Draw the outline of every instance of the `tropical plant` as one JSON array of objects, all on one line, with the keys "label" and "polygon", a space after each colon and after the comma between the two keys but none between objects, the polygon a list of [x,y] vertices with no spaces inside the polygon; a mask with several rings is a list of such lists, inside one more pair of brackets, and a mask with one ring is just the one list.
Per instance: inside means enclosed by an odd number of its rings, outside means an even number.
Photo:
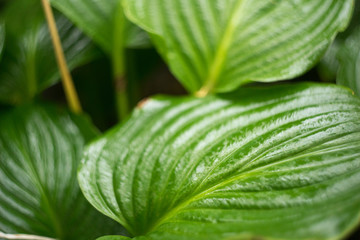
[{"label": "tropical plant", "polygon": [[[71,240],[119,240],[124,239],[151,240],[345,239],[356,229],[360,219],[360,98],[360,38],[359,11],[353,0],[126,0],[13,0],[5,3],[0,16],[0,130],[0,239]],[[153,46],[189,94],[182,96],[159,95],[140,101],[132,111],[133,90],[140,92],[144,87],[144,80],[138,80],[153,67],[157,58]],[[92,82],[108,85],[111,90],[103,94],[113,96],[106,104],[115,106],[110,112],[116,112],[118,124],[104,133],[100,132],[85,113],[102,108],[95,104],[86,104],[87,94],[103,92],[102,88],[83,87]],[[65,94],[51,104],[48,96],[55,92],[61,77]],[[87,73],[84,86],[76,76],[81,70]],[[335,80],[338,84],[322,83],[318,79]],[[69,110],[57,102],[68,100]],[[106,64],[97,77],[99,62]],[[100,114],[90,114],[96,120]]]}]

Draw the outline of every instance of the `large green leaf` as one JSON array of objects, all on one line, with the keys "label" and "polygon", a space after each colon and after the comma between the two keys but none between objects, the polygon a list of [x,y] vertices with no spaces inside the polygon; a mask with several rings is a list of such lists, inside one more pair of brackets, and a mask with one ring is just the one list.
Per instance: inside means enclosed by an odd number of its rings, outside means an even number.
[{"label": "large green leaf", "polygon": [[108,0],[104,1],[90,0],[51,0],[52,4],[72,20],[80,28],[98,43],[109,55],[120,54],[114,51],[119,48],[117,45],[123,45],[127,47],[134,48],[148,47],[150,43],[146,33],[123,17],[123,9],[121,5],[121,0]]},{"label": "large green leaf", "polygon": [[[6,44],[0,66],[0,101],[13,104],[24,102],[32,98],[38,93],[53,84],[59,80],[59,75],[48,27],[42,12],[41,3],[36,0],[17,0],[10,3],[2,17],[5,21],[6,37]],[[56,20],[66,57],[70,68],[72,69],[91,60],[100,53],[93,46],[90,39],[83,35],[81,31],[73,26],[72,23],[63,16],[57,13]]]},{"label": "large green leaf", "polygon": [[347,40],[343,42],[340,49],[338,53],[339,53],[340,66],[337,78],[337,83],[351,88],[359,97],[360,95],[360,26],[354,30],[352,34],[349,36]]},{"label": "large green leaf", "polygon": [[146,235],[137,239],[169,240],[184,239],[202,240],[209,239],[246,239],[257,236],[278,239],[334,239],[347,233],[359,222],[360,206],[360,100],[352,95],[350,91],[334,85],[297,84],[258,88],[244,88],[232,94],[201,98],[189,97],[159,97],[149,100],[136,110],[128,122],[114,129],[88,146],[79,173],[79,183],[86,197],[98,210],[122,224],[135,236]]},{"label": "large green leaf", "polygon": [[124,7],[129,18],[152,34],[157,47],[169,64],[172,71],[189,91],[194,92],[201,89],[200,95],[205,95],[208,91],[219,92],[230,91],[245,83],[252,81],[267,82],[291,78],[301,74],[312,66],[319,59],[331,42],[337,32],[345,28],[350,18],[354,0],[260,0],[171,0],[124,0]]},{"label": "large green leaf", "polygon": [[72,115],[63,110],[49,106],[24,106],[1,114],[0,121],[0,231],[7,233],[18,233],[52,237],[61,240],[91,240],[106,234],[113,234],[114,224],[99,213],[86,201],[81,192],[77,182],[77,169],[80,161],[83,148],[85,143],[96,135],[92,127],[85,118]]}]

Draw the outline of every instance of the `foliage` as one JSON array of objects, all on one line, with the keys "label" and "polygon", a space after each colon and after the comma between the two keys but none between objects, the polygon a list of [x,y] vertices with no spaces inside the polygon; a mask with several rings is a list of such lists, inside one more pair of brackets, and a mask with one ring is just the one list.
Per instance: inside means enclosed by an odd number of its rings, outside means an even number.
[{"label": "foliage", "polygon": [[[356,66],[356,56],[359,46],[356,39],[359,31],[360,15],[360,4],[357,2],[354,10],[353,17],[348,27],[345,31],[338,35],[332,45],[327,51],[325,55],[319,64],[318,69],[321,79],[325,81],[334,82],[337,80],[338,84],[347,86],[351,88],[356,92],[356,86],[359,79],[355,77],[354,67]],[[341,74],[339,70],[341,64]],[[349,74],[349,77],[345,76]]]},{"label": "foliage", "polygon": [[147,239],[221,239],[232,237],[244,232],[250,232],[253,237],[262,236],[283,239],[306,239],[310,236],[320,239],[331,239],[341,236],[359,220],[359,188],[360,174],[359,170],[360,124],[360,100],[347,91],[338,87],[306,84],[259,88],[244,88],[230,94],[200,98],[188,97],[178,98],[160,97],[148,100],[124,125],[118,127],[88,146],[79,175],[80,185],[87,198],[97,209],[125,226],[134,237],[146,234]]},{"label": "foliage", "polygon": [[114,229],[114,224],[97,213],[87,202],[83,196],[77,183],[76,172],[81,157],[84,144],[97,135],[97,133],[85,117],[76,116],[56,107],[40,104],[23,106],[2,114],[0,121],[0,177],[1,181],[0,200],[0,229],[8,233],[29,233],[52,237],[59,239],[79,239],[88,240],[110,232]]},{"label": "foliage", "polygon": [[116,97],[116,101],[118,108],[118,116],[120,120],[125,118],[128,114],[129,102],[127,91],[128,79],[126,68],[126,48],[137,48],[148,47],[150,44],[147,34],[138,27],[128,21],[124,14],[121,0],[107,0],[106,4],[93,0],[52,0],[53,5],[63,12],[100,45],[110,58],[112,63],[112,67],[114,86]]},{"label": "foliage", "polygon": [[121,5],[121,1],[115,0],[109,0],[105,3],[94,0],[51,0],[52,4],[65,14],[85,32],[95,40],[102,48],[106,52],[110,55],[117,54],[114,50],[119,48],[116,44],[124,45],[131,48],[148,47],[150,43],[146,33],[140,30],[137,26],[126,20],[123,13],[123,9]]},{"label": "foliage", "polygon": [[[360,219],[360,98],[353,93],[360,94],[360,46],[359,3],[352,0],[196,0],[49,0],[55,9],[55,19],[69,68],[75,76],[86,73],[83,84],[74,81],[81,95],[103,90],[84,87],[92,82],[113,82],[111,91],[100,93],[110,99],[108,106],[116,105],[120,122],[104,134],[98,132],[85,114],[75,114],[50,101],[64,101],[63,97],[48,97],[57,92],[59,76],[47,23],[39,0],[8,0],[0,13],[0,102],[6,106],[0,105],[0,239],[17,239],[18,234],[41,236],[61,240],[127,240],[175,240],[326,239],[344,239],[355,229]],[[145,89],[132,81],[131,74],[146,76],[139,60],[155,73],[157,58],[153,45],[176,78],[191,95],[185,96],[160,95],[141,101],[128,117],[130,97],[129,86],[140,92]],[[313,70],[305,73],[318,63],[337,35],[336,40],[321,62],[319,75]],[[336,77],[337,84],[303,83],[309,80],[317,81],[321,78],[331,80]],[[295,78],[299,83],[272,83]],[[100,108],[91,98],[92,109]]]},{"label": "foliage", "polygon": [[350,35],[342,45],[342,47],[339,51],[340,68],[338,73],[337,80],[338,84],[346,86],[350,88],[359,96],[360,96],[360,49],[360,27],[353,31],[352,35]]},{"label": "foliage", "polygon": [[[41,10],[41,6],[37,0],[16,0],[9,6],[3,14],[3,18],[5,22],[6,35],[5,42],[6,46],[4,50],[0,68],[0,101],[5,103],[14,104],[26,103],[32,100],[36,95],[55,83],[59,80],[59,76],[48,28]],[[92,45],[90,40],[79,31],[70,21],[60,14],[56,14],[56,19],[63,46],[70,68],[74,68],[93,59],[99,54]],[[18,18],[19,14],[24,16],[19,22]]]},{"label": "foliage", "polygon": [[167,61],[174,73],[189,91],[221,92],[233,90],[239,86],[250,81],[259,81],[266,82],[292,78],[306,71],[325,51],[337,31],[344,29],[347,24],[353,1],[331,1],[327,0],[315,1],[256,1],[234,0],[225,1],[221,0],[208,1],[176,0],[171,1],[161,0],[124,0],[126,9],[131,20],[138,24],[151,33],[159,50]]}]

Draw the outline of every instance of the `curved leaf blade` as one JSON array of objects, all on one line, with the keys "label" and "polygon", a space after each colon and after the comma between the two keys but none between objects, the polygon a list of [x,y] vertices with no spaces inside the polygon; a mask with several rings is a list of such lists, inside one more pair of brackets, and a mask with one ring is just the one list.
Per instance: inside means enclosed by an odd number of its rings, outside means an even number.
[{"label": "curved leaf blade", "polygon": [[199,95],[204,95],[208,92],[222,92],[234,90],[239,86],[251,81],[269,82],[291,78],[300,75],[311,67],[322,56],[337,32],[343,30],[349,21],[354,2],[350,0],[339,1],[335,0],[322,0],[318,1],[298,0],[285,1],[279,0],[254,1],[250,0],[202,0],[198,1],[186,0],[124,0],[124,7],[130,20],[142,27],[153,35],[155,44],[170,66],[172,71],[183,85],[192,93],[200,90]]},{"label": "curved leaf blade", "polygon": [[359,27],[353,31],[353,32],[341,46],[339,53],[340,68],[337,77],[337,84],[349,87],[360,97],[360,27]]},{"label": "curved leaf blade", "polygon": [[2,114],[0,120],[0,231],[10,234],[27,234],[50,237],[60,240],[68,240],[72,239],[83,240],[94,239],[105,234],[114,234],[114,222],[100,215],[86,200],[80,190],[77,180],[77,170],[84,144],[94,137],[96,133],[93,128],[85,118],[73,115],[63,110],[49,106],[31,105],[18,108]]},{"label": "curved leaf blade", "polygon": [[[0,101],[4,103],[13,104],[17,104],[29,101],[36,95],[48,87],[58,82],[60,78],[49,31],[41,6],[38,1],[28,0],[18,0],[9,3],[2,16],[5,23],[6,39],[6,46],[3,53],[3,58],[0,65]],[[96,49],[89,38],[88,38],[67,19],[62,15],[56,12],[55,16],[57,25],[65,54],[70,69],[73,69],[92,60],[98,56],[100,52]],[[21,20],[18,16],[22,16]]]},{"label": "curved leaf blade", "polygon": [[[136,26],[128,21],[127,19],[119,17],[119,15],[123,15],[123,10],[121,4],[121,0],[109,0],[105,1],[87,0],[51,0],[52,5],[56,7],[67,16],[80,28],[100,45],[103,50],[110,55],[117,54],[119,53],[114,53],[114,49],[119,49],[115,45],[120,44],[124,44],[124,46],[132,48],[141,48],[148,47],[150,44],[149,39],[146,33]],[[116,35],[120,34],[121,42]]]},{"label": "curved leaf blade", "polygon": [[360,101],[347,90],[333,85],[300,84],[258,88],[245,88],[235,93],[201,98],[188,97],[182,98],[161,97],[149,100],[144,107],[135,111],[127,123],[118,127],[88,146],[79,173],[80,185],[87,199],[101,212],[121,223],[135,236],[145,235],[143,239],[195,239],[242,239],[246,236],[280,239],[332,239],[344,235],[358,223],[360,207]]}]

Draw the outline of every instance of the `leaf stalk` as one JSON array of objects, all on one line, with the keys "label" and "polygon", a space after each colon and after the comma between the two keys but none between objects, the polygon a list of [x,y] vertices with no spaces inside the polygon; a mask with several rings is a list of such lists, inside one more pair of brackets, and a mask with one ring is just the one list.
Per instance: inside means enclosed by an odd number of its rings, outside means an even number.
[{"label": "leaf stalk", "polygon": [[50,5],[49,0],[42,0],[43,9],[47,20],[53,44],[58,65],[62,78],[62,82],[64,87],[65,93],[70,109],[75,113],[81,113],[82,111],[81,105],[78,96],[69,70],[67,65],[66,60],[59,35],[55,20],[52,9]]},{"label": "leaf stalk", "polygon": [[45,237],[33,235],[19,234],[5,234],[4,232],[0,232],[0,238],[6,239],[19,240],[55,240],[57,239],[51,238]]},{"label": "leaf stalk", "polygon": [[117,11],[116,18],[114,23],[113,48],[112,59],[113,77],[115,89],[116,102],[117,106],[118,119],[121,120],[125,119],[129,112],[129,104],[127,92],[127,83],[125,65],[126,58],[125,53],[125,41],[124,39],[126,19],[124,15],[121,3],[119,3]]}]

